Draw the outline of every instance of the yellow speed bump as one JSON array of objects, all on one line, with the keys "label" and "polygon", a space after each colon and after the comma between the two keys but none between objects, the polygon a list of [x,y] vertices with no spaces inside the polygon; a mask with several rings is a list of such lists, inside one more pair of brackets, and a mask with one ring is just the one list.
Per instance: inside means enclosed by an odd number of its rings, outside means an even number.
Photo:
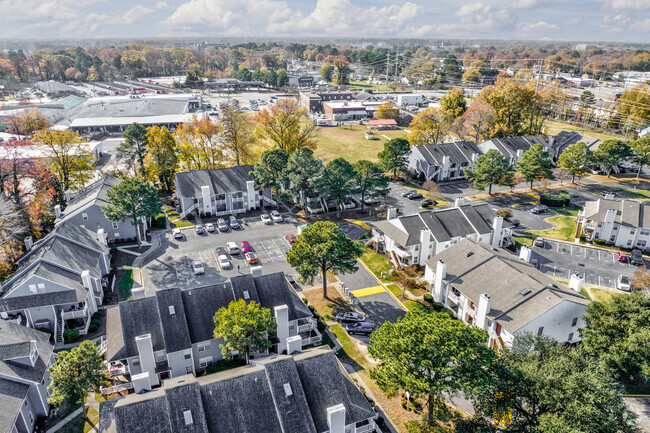
[{"label": "yellow speed bump", "polygon": [[373,286],[375,287],[371,287],[357,290],[351,292],[354,296],[358,298],[360,297],[372,295],[384,292],[386,291],[383,286]]}]

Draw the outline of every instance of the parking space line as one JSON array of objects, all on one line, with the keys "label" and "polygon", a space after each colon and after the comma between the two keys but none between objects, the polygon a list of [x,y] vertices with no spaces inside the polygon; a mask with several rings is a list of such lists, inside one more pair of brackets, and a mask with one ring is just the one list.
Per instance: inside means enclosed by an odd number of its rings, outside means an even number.
[{"label": "parking space line", "polygon": [[260,242],[260,243],[268,256],[272,262],[276,262],[275,261],[271,255],[268,251],[263,242]]}]

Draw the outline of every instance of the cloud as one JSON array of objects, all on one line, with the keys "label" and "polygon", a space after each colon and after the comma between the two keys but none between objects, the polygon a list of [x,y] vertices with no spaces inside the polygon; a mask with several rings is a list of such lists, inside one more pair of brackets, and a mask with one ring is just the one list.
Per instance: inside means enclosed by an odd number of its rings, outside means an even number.
[{"label": "cloud", "polygon": [[512,6],[517,9],[532,9],[556,4],[559,2],[556,0],[519,0],[514,2]]},{"label": "cloud", "polygon": [[164,1],[159,1],[152,7],[148,7],[141,5],[137,5],[130,9],[122,16],[117,19],[116,22],[126,24],[131,24],[157,11],[157,10],[167,8],[168,4]]},{"label": "cloud", "polygon": [[473,37],[491,35],[498,35],[511,34],[516,28],[517,17],[509,6],[505,5],[498,7],[482,2],[469,3],[462,6],[453,14],[459,18],[458,22],[447,24],[438,25],[438,31],[444,34],[453,35],[460,37]]},{"label": "cloud", "polygon": [[632,11],[639,10],[646,11],[650,10],[650,1],[646,0],[603,0],[603,3],[606,8],[610,8],[616,11]]},{"label": "cloud", "polygon": [[520,28],[521,32],[525,34],[540,35],[547,35],[551,32],[553,34],[559,30],[559,26],[542,21],[535,23],[524,23]]}]

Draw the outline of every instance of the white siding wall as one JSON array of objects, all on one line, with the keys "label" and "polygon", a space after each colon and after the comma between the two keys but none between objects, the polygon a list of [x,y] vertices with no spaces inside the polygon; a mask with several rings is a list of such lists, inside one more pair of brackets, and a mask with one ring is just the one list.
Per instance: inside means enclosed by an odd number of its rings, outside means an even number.
[{"label": "white siding wall", "polygon": [[[585,326],[582,317],[584,315],[586,306],[571,301],[565,300],[550,310],[536,318],[515,333],[518,335],[529,333],[537,336],[540,327],[543,327],[543,335],[552,337],[561,342],[569,342],[569,335],[573,333],[571,342],[575,342],[580,340],[578,329]],[[577,317],[578,319],[576,325],[572,327],[572,320]]]}]

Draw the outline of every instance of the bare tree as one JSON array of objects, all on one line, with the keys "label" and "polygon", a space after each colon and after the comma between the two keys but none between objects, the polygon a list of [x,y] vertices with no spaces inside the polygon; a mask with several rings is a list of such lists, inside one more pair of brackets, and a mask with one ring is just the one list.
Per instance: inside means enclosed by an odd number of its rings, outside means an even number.
[{"label": "bare tree", "polygon": [[441,196],[440,190],[438,184],[435,183],[437,182],[432,181],[428,181],[423,184],[423,188],[427,193],[427,198],[434,200],[438,200]]},{"label": "bare tree", "polygon": [[560,184],[562,185],[564,180],[565,180],[571,177],[570,173],[564,169],[560,168],[554,168],[553,173],[554,177],[560,180]]},{"label": "bare tree", "polygon": [[20,242],[28,232],[28,226],[22,212],[16,209],[15,205],[9,200],[0,194],[0,278],[3,279],[7,277],[13,269],[15,261],[23,251]]},{"label": "bare tree", "polygon": [[633,275],[630,281],[631,286],[634,290],[638,290],[643,291],[646,293],[650,293],[650,272],[644,267],[640,267],[635,270]]}]

